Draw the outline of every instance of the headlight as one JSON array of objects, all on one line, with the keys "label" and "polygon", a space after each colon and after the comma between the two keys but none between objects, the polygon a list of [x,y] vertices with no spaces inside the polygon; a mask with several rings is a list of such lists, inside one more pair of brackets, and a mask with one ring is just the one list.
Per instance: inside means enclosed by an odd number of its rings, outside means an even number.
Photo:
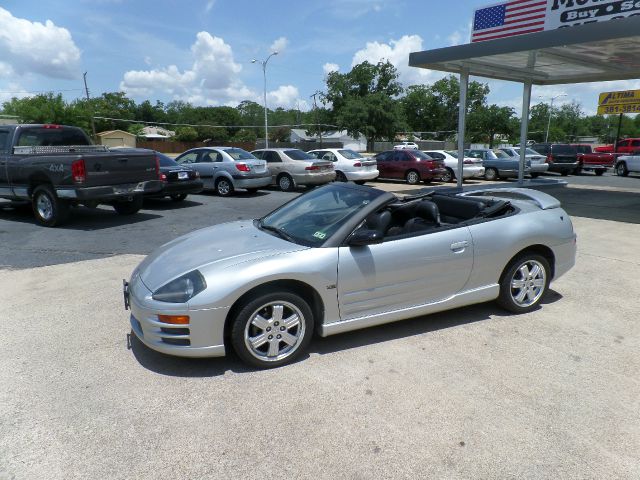
[{"label": "headlight", "polygon": [[172,303],[185,303],[206,288],[206,282],[203,276],[197,269],[176,279],[161,287],[152,294],[152,298],[158,301]]}]

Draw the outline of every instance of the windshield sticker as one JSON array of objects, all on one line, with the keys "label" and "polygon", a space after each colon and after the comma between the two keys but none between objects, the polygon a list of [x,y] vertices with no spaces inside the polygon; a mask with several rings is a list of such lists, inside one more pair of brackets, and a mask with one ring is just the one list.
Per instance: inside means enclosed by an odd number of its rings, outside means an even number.
[{"label": "windshield sticker", "polygon": [[326,237],[326,233],[320,232],[322,231],[318,231],[313,234],[313,237],[320,239],[324,239]]}]

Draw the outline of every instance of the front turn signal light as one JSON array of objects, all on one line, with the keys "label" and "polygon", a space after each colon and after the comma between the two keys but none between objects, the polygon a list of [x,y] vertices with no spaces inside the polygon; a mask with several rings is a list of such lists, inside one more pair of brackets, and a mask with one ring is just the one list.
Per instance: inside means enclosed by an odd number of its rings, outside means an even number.
[{"label": "front turn signal light", "polygon": [[190,317],[185,315],[158,315],[159,322],[170,324],[185,325],[189,324]]}]

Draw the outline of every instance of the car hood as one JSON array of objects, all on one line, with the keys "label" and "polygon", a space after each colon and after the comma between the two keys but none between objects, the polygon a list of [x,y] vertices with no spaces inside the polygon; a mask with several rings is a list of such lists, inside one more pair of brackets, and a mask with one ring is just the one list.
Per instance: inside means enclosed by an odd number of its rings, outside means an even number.
[{"label": "car hood", "polygon": [[252,220],[222,224],[195,231],[163,245],[147,256],[137,269],[140,278],[149,290],[154,291],[171,280],[191,271],[214,264],[220,268],[225,268],[259,258],[300,250],[308,248],[284,240],[262,231],[254,225]]}]

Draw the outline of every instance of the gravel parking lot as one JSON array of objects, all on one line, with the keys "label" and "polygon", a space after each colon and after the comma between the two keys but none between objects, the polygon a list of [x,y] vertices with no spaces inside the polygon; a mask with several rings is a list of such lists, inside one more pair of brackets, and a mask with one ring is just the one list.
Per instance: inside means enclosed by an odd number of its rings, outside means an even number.
[{"label": "gravel parking lot", "polygon": [[[198,360],[179,359],[154,353],[129,336],[128,314],[122,309],[121,282],[151,249],[181,234],[214,223],[262,215],[297,194],[273,191],[224,199],[210,195],[194,195],[178,208],[167,201],[150,201],[136,218],[117,217],[108,209],[80,211],[64,229],[37,227],[28,211],[0,210],[0,295],[4,324],[0,350],[0,479],[81,478],[287,478],[640,478],[640,358],[640,330],[637,305],[640,225],[640,178],[569,176],[570,187],[551,189],[573,217],[579,244],[576,268],[556,282],[541,309],[522,316],[507,315],[490,303],[313,341],[309,356],[294,364],[270,371],[249,371],[235,357]],[[387,190],[405,190],[404,185],[387,182],[379,184]]]}]

